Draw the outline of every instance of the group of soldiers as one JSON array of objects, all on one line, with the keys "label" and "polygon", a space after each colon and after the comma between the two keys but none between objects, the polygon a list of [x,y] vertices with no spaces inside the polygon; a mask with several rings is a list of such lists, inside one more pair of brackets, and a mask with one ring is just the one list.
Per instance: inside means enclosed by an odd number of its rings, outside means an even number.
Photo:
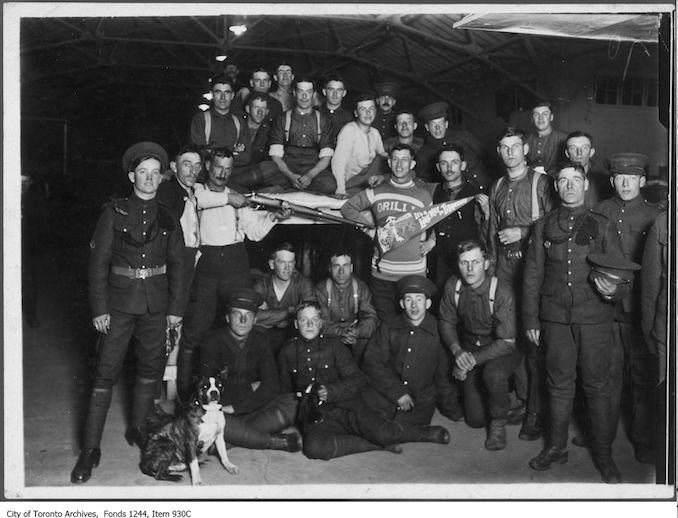
[{"label": "group of soldiers", "polygon": [[[545,437],[546,447],[528,463],[536,471],[567,461],[568,430],[575,400],[582,431],[572,443],[590,448],[604,483],[622,482],[610,450],[619,422],[622,388],[630,386],[633,404],[631,436],[638,462],[655,463],[656,388],[665,382],[666,328],[667,215],[642,197],[648,158],[626,152],[611,156],[609,172],[594,168],[593,137],[578,130],[566,135],[553,126],[553,106],[540,102],[532,111],[534,134],[509,126],[498,136],[496,153],[503,166],[491,184],[480,144],[469,132],[449,129],[447,103],[435,102],[418,111],[396,110],[397,84],[378,83],[376,95],[357,95],[352,112],[342,106],[347,90],[341,77],[331,76],[323,83],[321,103],[313,80],[295,76],[285,62],[275,70],[278,91],[270,94],[271,76],[265,69],[255,69],[247,87],[238,88],[227,72],[211,79],[212,107],[192,118],[189,143],[170,159],[162,146],[149,141],[135,144],[123,155],[122,166],[134,188],[131,196],[106,204],[90,243],[89,290],[94,326],[102,335],[80,455],[70,480],[85,483],[101,459],[100,443],[113,385],[117,382],[129,344],[135,343],[136,379],[128,442],[144,446],[147,415],[151,412],[166,365],[166,337],[180,334],[177,367],[178,401],[189,402],[194,375],[219,376],[225,381],[222,402],[228,442],[239,447],[300,451],[310,458],[328,459],[368,450],[402,451],[400,443],[421,441],[449,444],[449,430],[430,424],[436,407],[444,417],[486,430],[485,447],[491,451],[506,448],[506,424],[522,424],[518,438],[530,441]],[[341,216],[364,227],[368,236],[403,215],[455,200],[469,200],[443,220],[384,253],[375,244],[368,284],[353,270],[364,249],[353,234],[339,233],[340,225],[322,225],[329,276],[315,283],[297,270],[299,256],[293,244],[281,241],[271,248],[268,274],[252,276],[245,239],[261,242],[290,211],[254,211],[244,193],[249,192],[307,191],[342,200]],[[320,399],[320,418],[310,422],[298,417],[299,395],[310,391]],[[418,119],[426,127],[426,140],[415,136]],[[574,398],[579,380],[584,398]]]}]

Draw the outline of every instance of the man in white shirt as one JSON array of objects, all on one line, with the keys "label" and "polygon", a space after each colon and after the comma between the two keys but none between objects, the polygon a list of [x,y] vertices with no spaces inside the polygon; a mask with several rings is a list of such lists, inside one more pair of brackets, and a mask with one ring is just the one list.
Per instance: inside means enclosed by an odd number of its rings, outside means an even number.
[{"label": "man in white shirt", "polygon": [[226,148],[211,150],[205,160],[208,173],[207,184],[196,184],[195,194],[200,220],[201,255],[198,262],[184,321],[183,337],[178,362],[178,394],[183,401],[188,396],[195,362],[195,353],[205,334],[212,327],[217,311],[218,303],[226,300],[233,289],[251,287],[249,260],[243,241],[245,237],[253,241],[259,241],[264,238],[283,215],[266,212],[257,212],[249,208],[247,199],[243,195],[230,190],[226,185],[233,169],[233,154]]},{"label": "man in white shirt", "polygon": [[354,113],[356,118],[353,122],[347,123],[338,134],[337,143],[331,163],[332,171],[337,184],[335,194],[339,197],[349,197],[367,187],[371,177],[379,174],[379,162],[377,155],[386,158],[381,136],[378,130],[372,127],[377,112],[376,101],[372,95],[362,95],[356,100]]}]

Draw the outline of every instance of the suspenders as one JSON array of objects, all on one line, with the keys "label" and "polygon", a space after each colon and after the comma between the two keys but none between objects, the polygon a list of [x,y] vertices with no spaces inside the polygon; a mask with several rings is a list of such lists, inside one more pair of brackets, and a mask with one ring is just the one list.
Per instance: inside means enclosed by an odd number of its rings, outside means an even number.
[{"label": "suspenders", "polygon": [[[211,125],[212,121],[211,114],[209,110],[204,112],[204,120],[205,124],[204,128],[205,136],[205,146],[209,145],[209,142],[211,134]],[[238,141],[241,127],[239,118],[235,115],[231,113],[231,116],[236,128],[236,144]]]},{"label": "suspenders", "polygon": [[[357,318],[359,311],[358,290],[358,286],[357,281],[354,277],[352,280],[353,294],[354,310],[356,318]],[[332,295],[332,281],[328,278],[326,281],[326,287],[328,295],[327,304],[329,309]]]},{"label": "suspenders", "polygon": [[[289,140],[289,135],[291,123],[292,110],[288,110],[285,114],[285,145]],[[321,118],[319,110],[314,110],[316,118],[317,124],[317,128],[318,142],[320,142],[320,138],[322,133],[321,130]]]},{"label": "suspenders", "polygon": [[[497,285],[498,281],[497,277],[493,276],[491,278],[489,292],[489,301],[490,313],[493,314],[494,308],[494,303]],[[454,298],[455,306],[459,307],[458,306],[460,294],[462,283],[461,279],[458,279],[455,285],[455,291]]]},{"label": "suspenders", "polygon": [[[540,217],[540,212],[538,198],[538,181],[539,177],[536,175],[545,174],[538,171],[533,171],[533,175],[531,181],[531,217],[534,222]],[[503,175],[497,181],[495,185],[494,192],[496,193],[499,187],[504,179]]]}]

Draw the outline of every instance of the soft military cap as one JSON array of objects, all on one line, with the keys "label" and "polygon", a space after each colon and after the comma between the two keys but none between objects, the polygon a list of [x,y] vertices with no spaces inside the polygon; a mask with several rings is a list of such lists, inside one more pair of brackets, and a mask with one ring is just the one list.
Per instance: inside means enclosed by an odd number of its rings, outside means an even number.
[{"label": "soft military cap", "polygon": [[420,110],[418,114],[418,118],[426,122],[437,119],[443,117],[447,118],[448,114],[449,105],[445,102],[440,101],[429,104],[425,106]]},{"label": "soft military cap", "polygon": [[399,295],[401,298],[408,293],[422,293],[428,298],[432,298],[436,290],[435,284],[432,281],[425,277],[420,275],[408,275],[397,281],[397,288]]},{"label": "soft military cap", "polygon": [[610,167],[610,174],[618,174],[639,175],[643,176],[646,174],[645,169],[648,162],[648,158],[646,155],[637,153],[619,153],[613,155],[608,159]]},{"label": "soft military cap", "polygon": [[228,307],[231,308],[238,308],[248,310],[256,313],[261,305],[263,304],[263,297],[253,289],[245,288],[234,290],[229,298]]},{"label": "soft military cap", "polygon": [[606,279],[614,284],[624,284],[630,282],[634,276],[633,272],[641,269],[640,265],[632,261],[626,259],[620,256],[600,253],[592,253],[587,256],[593,267],[591,274],[594,277],[601,277]]},{"label": "soft military cap", "polygon": [[375,84],[375,88],[378,96],[385,96],[387,95],[393,97],[397,97],[398,87],[397,83],[391,82],[381,82]]},{"label": "soft military cap", "polygon": [[147,156],[155,158],[159,160],[161,165],[161,172],[167,170],[168,164],[168,156],[163,147],[156,143],[148,141],[133,144],[124,154],[122,160],[122,166],[125,173],[129,172],[133,162],[139,158]]}]

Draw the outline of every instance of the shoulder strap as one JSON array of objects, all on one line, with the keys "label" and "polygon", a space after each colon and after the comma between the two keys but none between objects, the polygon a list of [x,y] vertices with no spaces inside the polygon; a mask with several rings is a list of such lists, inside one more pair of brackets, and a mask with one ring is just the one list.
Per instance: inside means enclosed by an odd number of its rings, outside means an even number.
[{"label": "shoulder strap", "polygon": [[293,111],[289,110],[285,113],[285,126],[284,130],[285,134],[285,142],[286,144],[289,140],[289,135],[291,124],[291,118],[292,112]]},{"label": "shoulder strap", "polygon": [[354,312],[357,319],[357,317],[359,313],[359,304],[358,289],[358,285],[357,281],[354,277],[352,280],[353,294],[354,308]]},{"label": "shoulder strap", "polygon": [[240,134],[240,129],[241,127],[239,118],[234,114],[231,114],[232,118],[233,121],[236,128],[236,138],[235,142],[237,146]]},{"label": "shoulder strap", "polygon": [[539,171],[533,171],[531,189],[532,187],[532,212],[531,216],[533,221],[536,221],[540,216],[540,212],[538,196],[538,187],[539,179],[541,174],[546,174]]},{"label": "shoulder strap", "polygon": [[209,143],[211,132],[211,114],[209,110],[208,110],[204,112],[204,120],[205,124],[204,128],[205,138],[205,146],[209,145]]},{"label": "shoulder strap", "polygon": [[494,304],[496,292],[498,281],[497,277],[493,276],[492,277],[490,282],[489,297],[489,301],[490,313],[493,314],[494,310]]},{"label": "shoulder strap", "polygon": [[332,283],[331,278],[327,278],[329,279],[326,279],[327,301],[328,309],[330,308],[331,300],[332,287]]},{"label": "shoulder strap", "polygon": [[458,308],[460,293],[460,291],[462,283],[461,279],[457,279],[455,286],[455,291],[454,298],[455,306]]},{"label": "shoulder strap", "polygon": [[318,143],[320,142],[320,138],[322,133],[321,128],[321,115],[319,110],[314,110],[316,117],[317,123],[317,127]]}]

